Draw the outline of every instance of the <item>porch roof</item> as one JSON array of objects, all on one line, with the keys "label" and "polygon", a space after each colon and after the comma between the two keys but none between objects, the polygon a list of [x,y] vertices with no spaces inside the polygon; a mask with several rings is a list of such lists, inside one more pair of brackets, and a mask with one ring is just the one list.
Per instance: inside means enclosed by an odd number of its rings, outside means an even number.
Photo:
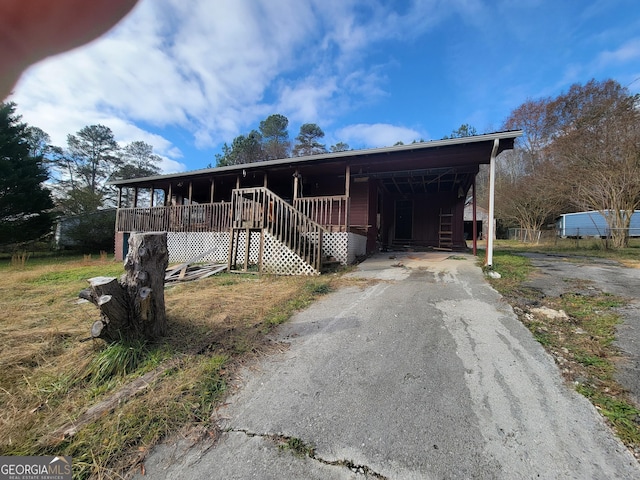
[{"label": "porch roof", "polygon": [[192,180],[239,174],[243,172],[271,171],[292,168],[318,166],[328,167],[342,165],[349,165],[353,175],[374,175],[391,182],[398,177],[397,172],[406,177],[408,172],[424,172],[428,170],[441,169],[461,168],[465,170],[489,163],[495,139],[499,142],[497,153],[513,148],[514,140],[523,134],[520,129],[466,137],[415,143],[388,147],[347,151],[281,159],[222,167],[218,167],[171,174],[132,179],[113,181],[109,184],[121,187],[161,188],[174,181]]}]

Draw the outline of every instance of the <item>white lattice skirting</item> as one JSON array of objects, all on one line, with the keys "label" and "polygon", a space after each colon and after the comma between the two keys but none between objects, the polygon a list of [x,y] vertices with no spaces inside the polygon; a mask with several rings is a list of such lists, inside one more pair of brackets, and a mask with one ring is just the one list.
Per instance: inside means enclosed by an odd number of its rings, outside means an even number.
[{"label": "white lattice skirting", "polygon": [[[169,262],[174,263],[186,262],[208,251],[199,261],[227,263],[229,254],[230,233],[226,232],[168,232],[167,239],[169,254]],[[284,275],[318,275],[317,271],[281,242],[267,233],[265,236],[263,258],[263,272]],[[346,265],[354,262],[357,256],[366,254],[366,237],[352,233],[342,232],[333,232],[323,235],[323,255],[334,258],[342,264]],[[251,232],[249,258],[249,264],[257,264],[259,259],[260,237],[260,232]],[[246,247],[246,233],[240,231],[237,262],[243,264]]]},{"label": "white lattice skirting", "polygon": [[263,272],[282,275],[319,275],[320,273],[313,267],[307,263],[298,255],[284,244],[270,234],[266,233],[265,236],[263,260]]},{"label": "white lattice skirting", "polygon": [[361,235],[345,232],[331,232],[323,234],[323,254],[327,257],[333,257],[343,265],[353,264],[357,256],[366,255],[366,237]]},{"label": "white lattice skirting", "polygon": [[[186,262],[209,250],[215,249],[204,256],[200,261],[207,262],[215,262],[226,263],[228,260],[228,251],[230,239],[230,234],[227,232],[167,232],[167,243],[169,254],[169,263],[176,263]],[[244,248],[241,253],[244,255]]]}]

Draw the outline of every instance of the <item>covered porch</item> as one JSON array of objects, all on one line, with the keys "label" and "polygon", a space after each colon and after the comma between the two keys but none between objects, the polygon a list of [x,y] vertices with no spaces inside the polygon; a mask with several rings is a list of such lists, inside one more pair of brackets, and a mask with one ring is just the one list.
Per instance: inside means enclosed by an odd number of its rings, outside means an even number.
[{"label": "covered porch", "polygon": [[[288,248],[312,266],[312,274],[321,271],[323,260],[331,258],[344,264],[352,262],[356,257],[387,249],[431,249],[452,251],[466,249],[464,225],[464,207],[468,198],[475,205],[475,180],[481,164],[491,164],[501,151],[513,148],[514,139],[522,133],[515,131],[376,149],[352,151],[276,160],[114,182],[119,189],[116,228],[116,256],[124,257],[128,233],[138,231],[167,231],[176,242],[169,254],[177,261],[211,244],[210,239],[217,238],[215,249],[219,258],[225,255],[231,265],[236,254],[246,263],[250,255],[256,263],[264,265],[265,234],[282,243],[283,247],[271,247],[275,258]],[[474,251],[479,233],[474,231],[470,237]]]}]

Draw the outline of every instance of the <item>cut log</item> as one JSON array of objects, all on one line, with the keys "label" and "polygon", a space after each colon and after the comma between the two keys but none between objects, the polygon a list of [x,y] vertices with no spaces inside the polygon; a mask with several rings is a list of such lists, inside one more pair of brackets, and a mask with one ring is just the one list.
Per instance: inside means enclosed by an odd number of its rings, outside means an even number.
[{"label": "cut log", "polygon": [[132,234],[129,240],[129,250],[124,267],[126,272],[119,280],[112,277],[96,277],[89,279],[90,287],[80,292],[79,297],[90,301],[100,309],[101,318],[91,326],[91,335],[95,338],[101,338],[109,342],[122,340],[145,339],[152,339],[165,335],[167,330],[164,296],[164,277],[168,262],[168,255],[166,233],[148,233]]}]

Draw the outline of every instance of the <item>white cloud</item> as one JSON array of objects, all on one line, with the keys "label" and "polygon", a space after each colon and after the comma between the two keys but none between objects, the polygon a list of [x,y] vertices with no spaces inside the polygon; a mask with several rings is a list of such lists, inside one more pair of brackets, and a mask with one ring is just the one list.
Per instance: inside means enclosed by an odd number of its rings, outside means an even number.
[{"label": "white cloud", "polygon": [[331,100],[337,89],[336,79],[332,78],[307,78],[296,84],[283,86],[279,93],[280,98],[279,103],[279,109],[288,112],[291,120],[303,123],[325,123],[330,115],[329,110]]},{"label": "white cloud", "polygon": [[618,49],[603,52],[598,56],[597,63],[600,68],[603,68],[610,65],[614,65],[625,64],[631,62],[637,62],[640,58],[640,38],[636,38],[629,40],[623,44]]},{"label": "white cloud", "polygon": [[[243,1],[177,0],[143,0],[129,17],[107,35],[87,46],[43,62],[30,70],[19,84],[13,97],[26,121],[49,132],[55,144],[65,144],[67,134],[76,132],[86,125],[100,123],[111,127],[120,143],[143,139],[170,162],[182,157],[179,146],[156,132],[174,128],[184,129],[198,148],[211,148],[231,139],[271,113],[282,113],[299,123],[331,124],[339,115],[361,104],[374,102],[385,95],[385,76],[378,65],[365,62],[372,43],[388,38],[416,34],[425,30],[452,9],[438,8],[429,2],[415,2],[403,13],[381,3],[352,0],[247,0]],[[394,142],[410,136],[420,137],[415,131],[396,130]],[[178,164],[167,168],[181,168]]]},{"label": "white cloud", "polygon": [[400,141],[407,144],[424,138],[422,134],[414,129],[387,124],[378,123],[376,124],[360,124],[350,125],[341,129],[336,133],[336,137],[347,143],[353,148],[368,147],[381,147],[392,146]]}]

